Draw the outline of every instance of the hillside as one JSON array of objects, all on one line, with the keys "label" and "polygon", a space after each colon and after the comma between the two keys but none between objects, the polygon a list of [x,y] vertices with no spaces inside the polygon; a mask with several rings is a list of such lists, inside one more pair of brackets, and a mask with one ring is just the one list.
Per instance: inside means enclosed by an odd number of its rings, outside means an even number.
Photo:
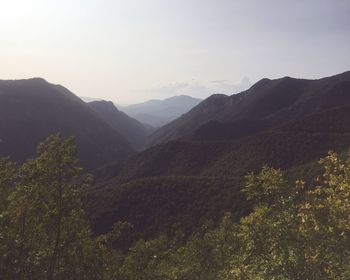
[{"label": "hillside", "polygon": [[[177,139],[182,139],[190,137],[195,134],[194,138],[203,134],[212,135],[210,131],[211,126],[206,123],[213,120],[223,123],[231,123],[231,127],[236,122],[264,122],[266,128],[271,126],[280,125],[288,121],[305,116],[314,112],[319,112],[325,109],[333,107],[341,106],[350,102],[350,95],[348,94],[350,87],[350,72],[346,72],[342,74],[317,80],[296,79],[288,77],[274,80],[264,79],[258,82],[249,89],[241,93],[230,96],[222,95],[213,95],[202,102],[187,113],[153,133],[150,138],[149,145],[153,145]],[[199,128],[203,125],[207,126],[205,128]],[[257,127],[258,132],[262,127]],[[195,132],[198,128],[201,132]],[[206,128],[210,130],[205,133]],[[240,137],[239,132],[236,137]]]},{"label": "hillside", "polygon": [[[284,170],[289,178],[310,178],[319,171],[316,162],[330,150],[345,153],[350,147],[350,91],[346,79],[347,74],[319,80],[317,85],[308,86],[302,96],[290,98],[289,102],[268,105],[264,98],[271,99],[277,88],[272,86],[262,92],[264,97],[259,98],[260,107],[250,111],[250,115],[270,117],[264,118],[248,119],[244,118],[229,122],[211,121],[182,140],[172,141],[154,146],[134,156],[123,164],[110,165],[96,173],[96,186],[87,193],[87,205],[95,232],[105,232],[117,221],[128,221],[134,225],[136,238],[153,236],[166,229],[160,225],[165,224],[170,231],[168,221],[174,225],[173,233],[179,229],[187,233],[195,232],[205,219],[215,220],[226,211],[231,211],[237,220],[243,213],[249,212],[250,206],[240,195],[240,190],[244,182],[244,176],[249,172],[259,170],[264,164]],[[227,97],[215,95],[206,100],[190,112],[197,111],[206,104],[207,111],[202,114],[223,114],[219,108]],[[287,78],[278,81],[283,84],[286,80],[289,86],[296,85]],[[265,83],[270,81],[266,80],[255,85],[255,89]],[[249,111],[240,108],[242,116]],[[296,110],[292,115],[285,114],[291,110]],[[309,81],[301,80],[303,87]],[[277,111],[277,114],[268,113],[267,106],[271,112]],[[251,92],[242,93],[243,96],[251,94]],[[256,99],[248,96],[244,99]],[[198,214],[192,216],[192,210]],[[313,92],[306,93],[309,88]],[[290,107],[285,104],[295,104]],[[169,214],[163,216],[164,211]]]},{"label": "hillside", "polygon": [[175,142],[168,143],[166,148],[159,146],[159,150],[154,150],[131,160],[118,175],[105,181],[101,179],[87,194],[85,203],[93,229],[97,233],[107,232],[113,224],[119,221],[126,221],[133,225],[133,236],[129,236],[129,242],[142,238],[154,237],[161,232],[166,232],[172,236],[178,230],[188,234],[198,231],[200,226],[210,219],[216,222],[225,212],[230,211],[236,221],[251,210],[251,204],[247,202],[240,192],[244,182],[244,176],[250,171],[257,171],[265,164],[278,168],[282,168],[292,180],[299,178],[312,177],[318,171],[316,162],[321,156],[325,156],[330,148],[339,152],[346,151],[349,147],[350,133],[340,135],[299,133],[292,137],[294,133],[286,134],[275,132],[252,139],[244,146],[225,143],[213,146],[197,143]]},{"label": "hillside", "polygon": [[14,160],[21,162],[35,155],[36,148],[37,144],[44,140],[49,135],[55,133],[60,133],[64,136],[75,136],[78,150],[78,155],[83,166],[88,170],[93,169],[115,159],[124,159],[134,153],[127,141],[107,124],[87,105],[80,99],[64,87],[51,84],[42,79],[36,78],[25,80],[0,80],[0,156],[8,156]]},{"label": "hillside", "polygon": [[163,100],[150,100],[142,103],[125,106],[117,106],[125,113],[143,123],[149,124],[154,127],[160,127],[170,122],[179,117],[183,114],[187,112],[202,101],[201,99],[195,98],[189,96],[183,95],[171,97]]},{"label": "hillside", "polygon": [[94,101],[87,104],[103,119],[103,120],[124,137],[132,146],[135,150],[139,150],[143,149],[146,143],[146,140],[149,133],[147,128],[137,120],[130,117],[123,112],[119,111],[112,102],[102,101]]}]

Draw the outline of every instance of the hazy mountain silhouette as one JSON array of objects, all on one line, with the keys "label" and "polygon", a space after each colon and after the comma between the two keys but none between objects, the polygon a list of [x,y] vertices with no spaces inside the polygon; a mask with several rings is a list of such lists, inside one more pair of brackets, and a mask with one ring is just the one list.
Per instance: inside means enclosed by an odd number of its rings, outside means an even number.
[{"label": "hazy mountain silhouette", "polygon": [[134,149],[139,150],[143,149],[146,143],[146,139],[151,130],[150,126],[146,127],[138,121],[130,117],[123,112],[118,110],[112,102],[104,101],[94,101],[87,104],[98,113],[100,117],[114,129],[118,132],[132,145]]},{"label": "hazy mountain silhouette", "polygon": [[201,102],[203,100],[184,95],[171,97],[163,100],[150,100],[146,102],[127,106],[118,106],[121,110],[130,116],[136,119],[142,123],[148,124],[154,127],[160,127],[168,123],[182,115]]},{"label": "hazy mountain silhouette", "polygon": [[0,156],[8,156],[17,161],[22,161],[34,155],[35,153],[37,144],[44,140],[48,135],[55,133],[60,133],[65,136],[75,136],[78,150],[78,155],[83,166],[89,170],[95,168],[112,160],[125,158],[134,153],[127,141],[100,118],[96,112],[80,99],[67,89],[59,85],[53,85],[39,78],[24,80],[0,80]]}]

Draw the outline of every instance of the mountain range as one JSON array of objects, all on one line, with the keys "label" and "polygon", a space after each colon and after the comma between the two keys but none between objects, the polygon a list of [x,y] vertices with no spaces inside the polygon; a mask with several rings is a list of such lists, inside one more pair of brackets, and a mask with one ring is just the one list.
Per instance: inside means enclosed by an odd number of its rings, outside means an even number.
[{"label": "mountain range", "polygon": [[350,72],[317,80],[294,79],[289,77],[274,80],[264,79],[252,86],[249,90],[233,96],[213,95],[176,120],[161,128],[151,135],[153,146],[146,150],[133,156],[122,164],[112,164],[95,171],[96,185],[89,191],[85,202],[95,233],[107,232],[116,221],[126,221],[134,225],[135,235],[130,242],[139,238],[148,238],[163,232],[176,234],[177,230],[190,234],[199,230],[199,226],[209,220],[217,221],[226,211],[230,211],[236,220],[250,211],[251,204],[243,198],[241,191],[246,173],[259,170],[264,164],[281,169],[292,179],[310,177],[318,171],[317,161],[331,150],[344,154],[350,146]]},{"label": "mountain range", "polygon": [[[223,131],[230,132],[232,137],[237,138],[247,133],[247,130],[251,130],[251,133],[261,130],[263,127],[267,128],[317,112],[332,107],[341,106],[348,103],[350,97],[346,93],[348,90],[350,73],[348,72],[342,74],[327,78],[316,80],[295,79],[288,77],[274,80],[264,79],[258,82],[249,89],[241,93],[229,96],[219,94],[213,95],[202,102],[197,106],[184,115],[156,131],[152,136],[150,140],[150,145],[161,143],[177,139],[196,137],[200,137],[206,134],[210,137],[222,138]],[[216,124],[210,121],[216,120]],[[232,130],[237,132],[233,135]],[[212,133],[213,128],[216,132]]]},{"label": "mountain range", "polygon": [[[21,162],[28,158],[34,156],[37,144],[45,139],[49,134],[60,133],[65,136],[75,136],[78,149],[78,155],[83,166],[89,171],[112,161],[125,159],[137,151],[144,149],[149,135],[156,129],[148,124],[142,123],[121,111],[111,102],[88,98],[84,98],[85,102],[63,86],[51,84],[40,78],[34,78],[25,80],[0,80],[0,156],[9,156],[14,160]],[[166,101],[152,101],[144,103],[151,109],[165,110],[173,107],[173,112],[184,110],[190,105],[191,97],[175,97]],[[181,100],[185,101],[181,106]]]},{"label": "mountain range", "polygon": [[170,122],[179,117],[183,114],[187,112],[201,102],[203,100],[185,95],[178,95],[180,96],[175,96],[161,100],[156,99],[147,101],[142,103],[125,106],[117,106],[125,113],[143,123],[150,125],[154,127],[160,127]]},{"label": "mountain range", "polygon": [[[176,234],[180,231],[187,235],[196,232],[209,220],[216,222],[228,210],[236,221],[251,210],[252,204],[243,197],[241,191],[246,173],[257,171],[265,164],[282,170],[290,179],[310,177],[317,173],[317,161],[332,149],[343,155],[350,147],[350,71],[341,74],[316,80],[297,79],[288,77],[273,80],[263,79],[245,91],[231,96],[216,94],[202,101],[183,96],[173,98],[165,102],[151,101],[139,106],[134,105],[134,114],[145,108],[154,113],[161,107],[171,116],[176,111],[179,117],[155,131],[144,123],[145,118],[138,120],[124,113],[125,107],[116,107],[112,102],[100,101],[86,103],[62,86],[51,84],[41,78],[0,81],[0,154],[21,162],[34,155],[36,145],[52,133],[60,133],[66,136],[75,136],[79,158],[83,167],[94,174],[94,183],[84,194],[84,206],[96,234],[108,232],[117,221],[131,223],[134,230],[125,242],[130,244],[135,240],[157,236],[161,233]],[[163,104],[173,104],[174,111]],[[182,106],[182,114],[176,106]],[[188,113],[184,110],[187,103]]]}]

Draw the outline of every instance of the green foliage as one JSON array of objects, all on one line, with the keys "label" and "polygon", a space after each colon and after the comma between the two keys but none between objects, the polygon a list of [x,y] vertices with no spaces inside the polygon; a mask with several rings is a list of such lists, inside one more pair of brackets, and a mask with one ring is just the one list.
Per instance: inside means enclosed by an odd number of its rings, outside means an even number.
[{"label": "green foliage", "polygon": [[0,162],[1,168],[0,184],[1,192],[0,233],[0,276],[5,279],[109,279],[111,268],[106,257],[112,257],[101,242],[93,239],[80,201],[81,191],[90,183],[90,178],[81,176],[81,171],[74,156],[75,148],[71,139],[61,139],[59,135],[54,135],[38,146],[38,155],[35,159],[29,160],[16,170],[12,163],[3,159]]},{"label": "green foliage", "polygon": [[[248,175],[243,191],[248,198],[256,201],[255,207],[249,215],[241,219],[239,223],[235,223],[229,215],[225,216],[218,227],[214,229],[208,228],[200,233],[194,235],[184,243],[178,243],[174,246],[164,245],[163,237],[151,241],[138,243],[130,249],[124,269],[131,274],[136,270],[128,264],[137,262],[144,268],[151,267],[152,275],[133,279],[158,279],[153,275],[162,275],[162,279],[272,279],[291,280],[308,279],[312,280],[327,279],[349,279],[350,271],[350,155],[344,160],[340,159],[335,152],[330,154],[320,162],[325,172],[307,184],[303,180],[297,180],[295,184],[290,184],[285,180],[281,171],[270,168],[264,167],[260,173]],[[142,252],[155,252],[163,257],[156,261],[142,262],[150,259],[150,255],[142,258]],[[135,255],[135,250],[140,253]]]},{"label": "green foliage", "polygon": [[[134,223],[117,221],[108,233],[96,237],[92,236],[81,202],[82,191],[90,185],[90,176],[83,176],[74,156],[75,149],[71,139],[63,139],[54,134],[38,147],[38,156],[17,168],[13,163],[6,159],[0,159],[0,279],[121,279],[126,280],[225,279],[253,279],[299,280],[350,279],[350,154],[343,158],[332,152],[320,161],[323,173],[308,181],[298,180],[294,183],[289,183],[282,171],[265,166],[259,173],[248,173],[242,193],[254,206],[250,213],[239,220],[231,213],[226,213],[220,222],[202,221],[203,213],[196,214],[197,208],[202,209],[198,201],[214,201],[223,197],[215,197],[216,187],[210,188],[211,184],[215,185],[215,178],[204,177],[199,181],[185,176],[181,182],[174,178],[164,178],[160,186],[159,179],[140,180],[138,184],[125,184],[117,192],[119,210],[123,211],[123,203],[144,203],[151,208],[159,207],[158,216],[149,217],[149,213],[131,212],[130,217],[135,216]],[[146,227],[151,219],[158,219],[157,224],[172,228],[171,234],[165,231],[156,238],[151,239],[141,238],[128,247],[143,221]],[[192,206],[194,216],[204,225],[189,236],[178,223],[193,225],[181,208]],[[134,201],[126,196],[139,188],[144,192],[144,196],[134,196]],[[221,185],[226,192],[237,195],[231,185]],[[165,195],[174,197],[175,204],[166,205]],[[180,205],[176,204],[179,200],[176,196],[188,198]],[[174,219],[170,214],[172,210],[181,214]],[[209,204],[206,211],[218,211]],[[124,252],[117,251],[115,247],[122,248]],[[156,234],[155,230],[151,228],[149,232]]]},{"label": "green foliage", "polygon": [[162,260],[166,259],[168,252],[170,244],[166,236],[163,235],[156,239],[147,241],[142,239],[138,240],[129,251],[127,255],[124,260],[123,266],[121,272],[122,279],[129,280],[136,280],[149,279],[160,280],[165,279],[167,272],[162,270],[157,269],[158,265]]},{"label": "green foliage", "polygon": [[8,197],[14,185],[15,179],[15,167],[14,163],[5,158],[0,158],[0,209],[0,213],[2,213],[6,211],[9,203]]},{"label": "green foliage", "polygon": [[241,190],[245,193],[248,200],[253,200],[257,203],[265,202],[269,203],[273,203],[277,200],[281,199],[281,196],[283,196],[287,188],[286,183],[280,170],[276,170],[267,166],[264,166],[261,171],[258,175],[251,173],[246,176],[246,186]]}]

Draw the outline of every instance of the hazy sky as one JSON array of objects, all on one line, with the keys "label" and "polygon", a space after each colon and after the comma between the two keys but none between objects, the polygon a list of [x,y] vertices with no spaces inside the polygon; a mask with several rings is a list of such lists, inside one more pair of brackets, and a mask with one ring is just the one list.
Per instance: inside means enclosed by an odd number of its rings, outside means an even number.
[{"label": "hazy sky", "polygon": [[78,95],[103,98],[122,103],[131,103],[153,98],[164,98],[177,94],[188,94],[203,98],[215,92],[233,93],[264,77],[275,78],[288,75],[296,77],[317,78],[350,70],[350,0],[162,0],[0,0],[0,79],[13,79],[35,77],[42,77],[51,82],[64,85]]}]

